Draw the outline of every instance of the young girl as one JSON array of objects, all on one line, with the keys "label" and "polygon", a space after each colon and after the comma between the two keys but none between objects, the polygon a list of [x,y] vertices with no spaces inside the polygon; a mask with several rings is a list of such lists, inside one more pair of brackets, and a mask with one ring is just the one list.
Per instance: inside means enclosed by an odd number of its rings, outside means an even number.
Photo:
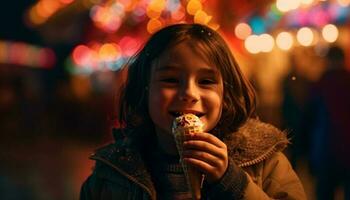
[{"label": "young girl", "polygon": [[139,53],[129,63],[127,81],[122,91],[119,117],[120,123],[126,125],[122,128],[114,130],[115,142],[98,150],[91,158],[97,161],[92,174],[82,186],[81,199],[162,199],[192,199],[183,171],[179,162],[179,157],[171,130],[172,121],[181,114],[190,113],[197,115],[205,125],[204,132],[188,138],[184,143],[183,161],[200,171],[205,176],[201,190],[201,199],[245,199],[249,200],[262,199],[306,199],[302,185],[287,159],[281,152],[288,143],[285,134],[272,126],[253,119],[255,106],[255,98],[253,89],[241,72],[227,45],[218,33],[205,26],[196,24],[179,24],[166,27],[154,34]]}]

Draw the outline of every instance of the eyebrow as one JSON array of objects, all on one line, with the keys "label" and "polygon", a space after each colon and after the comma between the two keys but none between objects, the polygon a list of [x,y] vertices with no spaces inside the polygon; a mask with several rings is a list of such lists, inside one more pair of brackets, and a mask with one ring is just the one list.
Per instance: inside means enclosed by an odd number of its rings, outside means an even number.
[{"label": "eyebrow", "polygon": [[180,69],[178,66],[174,65],[167,65],[163,66],[160,66],[156,67],[155,71],[157,72],[168,71],[175,71]]},{"label": "eyebrow", "polygon": [[[178,71],[182,69],[179,66],[175,65],[166,65],[164,66],[160,66],[155,69],[156,72],[173,71]],[[219,71],[217,69],[207,68],[201,68],[199,71],[199,73],[208,74],[215,74],[215,75],[219,74]]]},{"label": "eyebrow", "polygon": [[219,73],[220,72],[216,69],[207,68],[203,68],[199,70],[200,73],[207,74],[211,74],[218,75]]}]

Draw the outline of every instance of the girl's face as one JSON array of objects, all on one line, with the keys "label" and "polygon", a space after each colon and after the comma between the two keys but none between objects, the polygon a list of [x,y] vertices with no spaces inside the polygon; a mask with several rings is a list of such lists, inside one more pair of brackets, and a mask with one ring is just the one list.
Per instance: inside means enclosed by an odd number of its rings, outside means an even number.
[{"label": "girl's face", "polygon": [[149,99],[148,103],[150,116],[155,125],[157,135],[163,137],[171,136],[171,128],[173,120],[182,113],[192,113],[197,115],[205,125],[204,131],[209,131],[215,127],[221,117],[223,94],[223,82],[222,77],[217,67],[208,61],[206,57],[188,43],[181,43],[169,49],[165,52],[157,59],[152,64],[151,75],[149,89]]}]

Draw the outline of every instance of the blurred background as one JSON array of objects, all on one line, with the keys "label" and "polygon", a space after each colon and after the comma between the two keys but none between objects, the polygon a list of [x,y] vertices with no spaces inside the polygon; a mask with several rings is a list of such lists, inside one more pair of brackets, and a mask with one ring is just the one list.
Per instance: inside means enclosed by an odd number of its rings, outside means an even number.
[{"label": "blurred background", "polygon": [[[115,114],[116,94],[119,86],[125,78],[125,73],[119,70],[125,62],[146,41],[149,36],[160,28],[169,24],[188,22],[205,24],[220,32],[224,36],[243,71],[258,91],[258,112],[261,119],[287,131],[292,140],[292,144],[285,152],[290,159],[301,179],[310,200],[316,199],[316,174],[310,163],[310,153],[315,137],[305,126],[305,120],[313,120],[315,116],[310,106],[310,89],[321,79],[327,68],[327,54],[330,48],[336,45],[344,51],[345,59],[345,68],[349,69],[350,33],[350,0],[162,0],[22,0],[2,2],[0,16],[0,190],[4,199],[30,199],[47,200],[78,199],[81,184],[90,173],[94,163],[87,158],[97,148],[112,141],[111,128],[114,124]],[[343,199],[344,189],[338,185],[332,198]],[[338,93],[349,93],[350,85],[344,89],[332,89]]]}]

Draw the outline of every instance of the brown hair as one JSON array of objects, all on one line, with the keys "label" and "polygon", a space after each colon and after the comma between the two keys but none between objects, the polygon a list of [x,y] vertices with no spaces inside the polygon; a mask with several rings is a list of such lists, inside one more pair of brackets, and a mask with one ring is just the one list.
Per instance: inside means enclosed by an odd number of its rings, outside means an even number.
[{"label": "brown hair", "polygon": [[212,63],[216,65],[220,72],[224,82],[224,87],[223,108],[222,115],[215,129],[220,135],[224,136],[233,132],[252,115],[254,114],[256,105],[255,94],[254,90],[249,82],[243,75],[229,48],[222,37],[215,31],[203,25],[197,24],[178,24],[171,25],[160,30],[153,35],[144,46],[130,61],[128,67],[128,77],[124,87],[121,92],[120,103],[119,122],[126,125],[126,128],[153,127],[153,124],[150,119],[148,111],[148,87],[150,79],[151,66],[152,62],[160,56],[165,50],[185,41],[195,46],[199,47]]}]

